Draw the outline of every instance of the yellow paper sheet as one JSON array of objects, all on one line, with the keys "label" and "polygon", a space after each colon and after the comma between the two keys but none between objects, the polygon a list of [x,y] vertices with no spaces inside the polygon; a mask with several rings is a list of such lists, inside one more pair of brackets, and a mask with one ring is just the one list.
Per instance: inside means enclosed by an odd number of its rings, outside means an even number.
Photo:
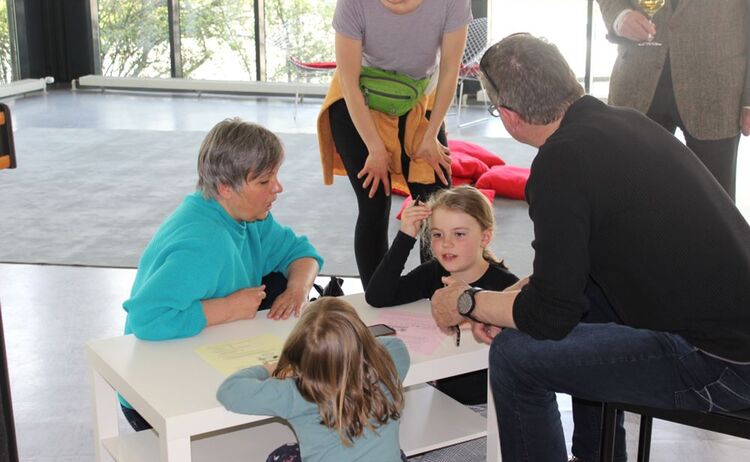
[{"label": "yellow paper sheet", "polygon": [[241,369],[256,365],[277,362],[283,346],[283,339],[270,333],[245,339],[217,344],[205,345],[195,350],[198,355],[212,366],[227,376]]}]

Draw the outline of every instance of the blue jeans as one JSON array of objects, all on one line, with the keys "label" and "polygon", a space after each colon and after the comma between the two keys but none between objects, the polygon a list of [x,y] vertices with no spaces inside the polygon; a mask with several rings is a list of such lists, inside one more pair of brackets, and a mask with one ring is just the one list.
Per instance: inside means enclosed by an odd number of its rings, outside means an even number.
[{"label": "blue jeans", "polygon": [[[507,329],[494,338],[490,351],[490,383],[495,402],[503,461],[509,462],[520,461],[563,462],[568,458],[555,392],[565,393],[590,402],[613,401],[664,408],[708,411],[750,409],[750,365],[738,365],[708,356],[689,344],[680,335],[634,328],[614,323],[591,323],[581,322],[563,340],[537,340],[517,330]],[[601,411],[574,416],[576,426],[586,426],[578,433],[580,453],[574,448],[575,455],[587,462],[597,462],[601,415]],[[618,460],[626,460],[624,447],[617,452]]]}]

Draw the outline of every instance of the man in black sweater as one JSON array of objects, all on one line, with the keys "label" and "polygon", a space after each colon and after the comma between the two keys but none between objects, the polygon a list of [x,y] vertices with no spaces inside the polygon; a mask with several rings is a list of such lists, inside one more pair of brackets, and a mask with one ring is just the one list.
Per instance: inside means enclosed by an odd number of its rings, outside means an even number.
[{"label": "man in black sweater", "polygon": [[[466,316],[474,321],[473,332],[478,339],[490,343],[490,377],[497,415],[503,461],[563,461],[568,457],[554,393],[559,391],[577,397],[574,413],[576,427],[573,454],[586,462],[598,460],[600,401],[626,402],[665,408],[712,411],[750,408],[750,227],[725,192],[694,154],[673,136],[635,110],[611,107],[584,94],[575,76],[555,46],[526,34],[515,34],[490,47],[480,62],[484,85],[508,132],[519,141],[540,148],[531,168],[526,194],[535,234],[533,272],[525,285],[501,292],[467,290],[467,285],[451,280],[432,297],[433,316],[440,327],[457,325]],[[624,431],[619,431],[617,459],[625,460]]]}]

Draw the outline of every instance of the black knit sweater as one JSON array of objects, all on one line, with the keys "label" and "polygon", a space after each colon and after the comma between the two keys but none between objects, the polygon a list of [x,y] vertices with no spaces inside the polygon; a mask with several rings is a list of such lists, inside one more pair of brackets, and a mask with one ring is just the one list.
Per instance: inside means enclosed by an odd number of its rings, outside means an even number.
[{"label": "black knit sweater", "polygon": [[539,339],[562,339],[577,324],[588,307],[584,291],[589,276],[597,282],[625,325],[678,334],[694,345],[718,356],[739,361],[750,361],[750,227],[717,182],[689,149],[651,120],[631,109],[610,107],[587,95],[569,108],[558,129],[539,150],[532,166],[526,193],[535,234],[533,276],[514,302],[513,315],[519,329]]}]

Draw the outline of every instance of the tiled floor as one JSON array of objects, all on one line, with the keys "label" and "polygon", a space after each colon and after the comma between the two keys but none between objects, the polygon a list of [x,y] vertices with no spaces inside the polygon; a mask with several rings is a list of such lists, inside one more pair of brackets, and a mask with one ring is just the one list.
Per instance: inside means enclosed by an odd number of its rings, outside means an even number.
[{"label": "tiled floor", "polygon": [[[84,343],[91,339],[114,336],[121,334],[125,316],[121,304],[128,294],[135,272],[125,269],[0,264],[0,294],[20,455],[23,462],[93,461],[94,450],[92,433],[89,378],[84,355]],[[15,128],[37,127],[175,130],[207,130],[218,120],[235,115],[261,123],[275,131],[313,133],[318,102],[313,99],[301,105],[296,122],[292,117],[292,100],[239,97],[198,97],[182,95],[53,91],[46,95],[33,95],[10,101]],[[727,462],[750,460],[750,442],[668,424],[656,422],[652,452],[654,461],[710,461]],[[750,185],[747,180],[750,169],[750,142],[746,137],[741,144],[738,202],[745,210],[750,203]],[[507,136],[498,120],[492,120],[461,129],[456,128],[456,121],[449,116],[448,127],[451,136],[470,135]],[[569,404],[561,398],[561,407],[567,435],[571,428]],[[357,281],[349,279],[343,285],[347,293],[362,291]],[[631,438],[637,436],[636,423],[628,420]],[[468,118],[481,117],[485,111],[477,107]],[[1,222],[12,217],[0,217]],[[122,429],[128,430],[123,420]]]}]

